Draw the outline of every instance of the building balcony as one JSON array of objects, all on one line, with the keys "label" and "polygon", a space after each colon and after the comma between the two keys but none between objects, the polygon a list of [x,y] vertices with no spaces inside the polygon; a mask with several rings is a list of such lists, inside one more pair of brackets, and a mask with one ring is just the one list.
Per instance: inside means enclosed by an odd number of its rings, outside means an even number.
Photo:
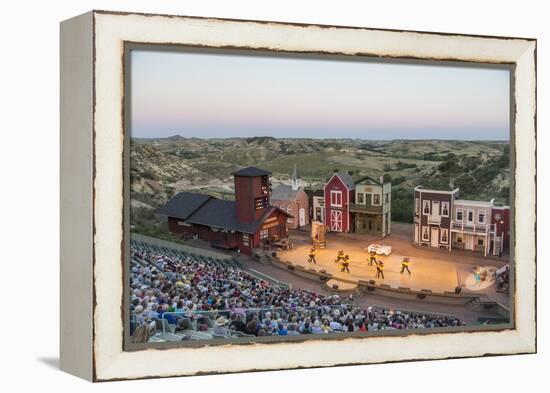
[{"label": "building balcony", "polygon": [[468,233],[475,234],[486,234],[494,232],[494,224],[475,224],[471,223],[459,222],[453,220],[451,224],[451,231]]},{"label": "building balcony", "polygon": [[350,203],[349,206],[349,210],[352,212],[360,213],[373,214],[382,214],[383,212],[383,206],[377,206],[361,204],[354,203]]},{"label": "building balcony", "polygon": [[436,216],[428,215],[427,220],[428,224],[436,225],[440,225],[441,223],[441,216]]}]

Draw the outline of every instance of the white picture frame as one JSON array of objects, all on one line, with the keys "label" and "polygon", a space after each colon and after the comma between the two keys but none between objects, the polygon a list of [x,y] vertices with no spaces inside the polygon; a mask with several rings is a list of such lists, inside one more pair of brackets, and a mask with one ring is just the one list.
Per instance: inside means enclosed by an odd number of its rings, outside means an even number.
[{"label": "white picture frame", "polygon": [[[361,28],[230,20],[178,16],[92,11],[61,23],[61,349],[61,369],[91,381],[99,381],[328,366],[525,353],[536,352],[536,247],[536,39],[489,37]],[[313,340],[264,344],[208,346],[133,350],[125,350],[123,339],[124,249],[124,109],[124,43],[246,49],[351,56],[370,56],[392,60],[420,60],[506,64],[513,67],[513,85],[515,108],[513,128],[516,136],[511,139],[511,150],[514,158],[512,197],[513,231],[515,264],[512,274],[515,282],[513,325],[510,329],[361,337],[348,337],[337,340]]]}]

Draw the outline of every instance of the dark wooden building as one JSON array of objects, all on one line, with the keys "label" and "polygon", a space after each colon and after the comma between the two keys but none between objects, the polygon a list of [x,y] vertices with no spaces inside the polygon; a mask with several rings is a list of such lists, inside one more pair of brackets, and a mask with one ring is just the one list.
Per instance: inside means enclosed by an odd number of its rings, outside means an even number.
[{"label": "dark wooden building", "polygon": [[458,198],[459,190],[435,190],[425,189],[419,186],[414,189],[414,243],[439,248],[445,248],[450,250],[452,245],[451,238],[451,227],[453,202]]},{"label": "dark wooden building", "polygon": [[293,216],[270,203],[270,172],[254,167],[247,167],[232,174],[234,178],[235,190],[235,201],[223,200],[205,194],[186,192],[182,192],[176,195],[163,206],[158,209],[156,213],[167,216],[168,225],[170,232],[186,238],[197,238],[208,241],[215,247],[226,249],[239,249],[243,254],[251,255],[254,249],[259,247],[266,241],[276,241],[287,238],[287,219]]},{"label": "dark wooden building", "polygon": [[385,237],[391,234],[391,182],[384,182],[382,175],[378,181],[368,176],[355,181],[355,202],[349,203],[349,208],[352,216],[354,233],[368,233],[377,236]]},{"label": "dark wooden building", "polygon": [[451,191],[425,189],[419,186],[415,188],[414,229],[414,243],[433,247],[442,247],[448,249],[462,249],[481,253],[486,256],[491,254],[500,257],[509,247],[509,239],[510,223],[509,206],[495,206],[494,200],[486,201],[467,200],[459,198],[459,188]]}]

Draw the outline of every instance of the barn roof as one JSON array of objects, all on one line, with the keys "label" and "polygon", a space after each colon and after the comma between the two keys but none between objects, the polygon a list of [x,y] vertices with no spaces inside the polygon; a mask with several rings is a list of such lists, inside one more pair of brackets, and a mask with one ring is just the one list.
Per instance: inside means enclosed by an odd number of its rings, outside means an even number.
[{"label": "barn roof", "polygon": [[304,191],[307,195],[309,198],[313,198],[315,196],[319,196],[324,197],[324,193],[323,189],[314,189],[316,190],[310,189],[304,189]]},{"label": "barn roof", "polygon": [[374,178],[367,176],[364,177],[356,181],[355,184],[369,184],[382,185],[384,184],[379,181],[374,179]]},{"label": "barn roof", "polygon": [[155,213],[185,220],[212,198],[211,196],[203,194],[188,192],[180,192],[172,198],[164,205],[157,209]]},{"label": "barn roof", "polygon": [[241,232],[253,233],[255,225],[249,225],[254,223],[239,223],[237,219],[237,213],[235,201],[213,199],[208,201],[204,206],[193,214],[186,222],[193,224],[205,225],[225,229],[243,231]]},{"label": "barn roof", "polygon": [[258,220],[252,222],[242,223],[237,220],[237,210],[234,201],[216,199],[212,198],[189,218],[185,222],[193,224],[209,226],[238,232],[251,233],[255,233],[263,223],[267,217],[275,211],[279,211],[289,217],[293,216],[275,206],[270,206]]},{"label": "barn roof", "polygon": [[273,200],[277,200],[292,201],[296,199],[299,189],[297,190],[293,190],[291,186],[287,185],[280,185],[273,189],[271,196],[272,201]]},{"label": "barn roof", "polygon": [[247,167],[233,173],[231,174],[235,176],[248,177],[253,177],[271,175],[271,172],[255,167]]},{"label": "barn roof", "polygon": [[348,173],[342,172],[335,172],[329,180],[329,183],[335,175],[336,176],[337,176],[346,187],[350,190],[356,189],[355,188],[355,184],[352,178]]},{"label": "barn roof", "polygon": [[187,223],[208,226],[245,233],[255,233],[268,216],[277,211],[292,219],[293,216],[285,211],[275,206],[268,207],[262,216],[257,220],[253,222],[244,223],[237,221],[237,211],[235,201],[223,200],[204,194],[188,192],[180,192],[166,203],[166,204],[155,211],[156,213],[183,220]]}]

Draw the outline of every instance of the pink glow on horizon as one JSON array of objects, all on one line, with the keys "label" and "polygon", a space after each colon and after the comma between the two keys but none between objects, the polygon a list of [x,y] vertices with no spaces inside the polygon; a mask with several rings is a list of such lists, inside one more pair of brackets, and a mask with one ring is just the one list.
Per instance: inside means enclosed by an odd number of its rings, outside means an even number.
[{"label": "pink glow on horizon", "polygon": [[418,129],[422,128],[461,129],[466,128],[487,129],[501,129],[500,134],[507,135],[509,127],[509,75],[507,70],[352,62],[243,56],[211,55],[164,52],[140,52],[133,53],[132,68],[132,125],[141,132],[159,133],[180,129],[255,127],[276,129],[325,128],[349,129],[370,128]]}]

